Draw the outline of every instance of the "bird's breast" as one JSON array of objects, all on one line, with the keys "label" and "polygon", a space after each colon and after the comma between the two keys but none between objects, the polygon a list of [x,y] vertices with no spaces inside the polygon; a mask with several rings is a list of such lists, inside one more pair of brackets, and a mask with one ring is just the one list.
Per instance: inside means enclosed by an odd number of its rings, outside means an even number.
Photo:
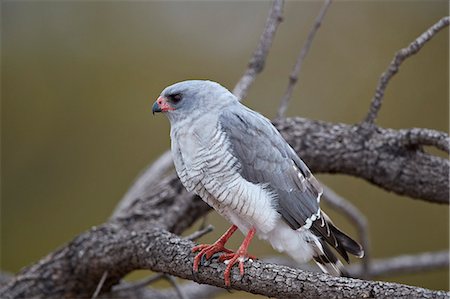
[{"label": "bird's breast", "polygon": [[251,183],[241,176],[239,159],[234,155],[226,134],[218,125],[214,130],[209,129],[209,135],[207,140],[194,128],[187,130],[182,134],[175,133],[172,140],[172,149],[177,172],[183,184],[188,191],[193,191],[229,221],[238,226],[241,231],[247,231],[250,227],[254,227],[259,231],[269,232],[279,217],[278,213],[274,207],[274,196],[264,185]]}]

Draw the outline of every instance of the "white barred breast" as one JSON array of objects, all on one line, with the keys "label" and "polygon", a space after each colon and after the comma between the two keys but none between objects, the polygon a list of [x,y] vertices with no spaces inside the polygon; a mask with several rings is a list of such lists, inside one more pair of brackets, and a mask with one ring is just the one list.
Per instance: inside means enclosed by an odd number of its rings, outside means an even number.
[{"label": "white barred breast", "polygon": [[202,131],[201,121],[199,126],[184,128],[172,131],[172,151],[178,151],[178,155],[174,153],[176,169],[181,181],[188,191],[194,192],[230,222],[236,225],[243,233],[247,233],[251,227],[255,227],[258,235],[270,232],[276,224],[280,216],[273,205],[275,201],[271,192],[261,184],[254,184],[242,178],[239,172],[240,165],[233,153],[225,134],[218,124],[214,132],[206,132]]}]

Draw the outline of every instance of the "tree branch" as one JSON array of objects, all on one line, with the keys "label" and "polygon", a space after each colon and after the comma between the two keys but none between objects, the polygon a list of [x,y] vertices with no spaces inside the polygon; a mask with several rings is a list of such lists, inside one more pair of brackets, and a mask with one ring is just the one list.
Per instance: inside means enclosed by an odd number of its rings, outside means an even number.
[{"label": "tree branch", "polygon": [[446,133],[430,129],[420,128],[412,128],[410,129],[403,129],[398,131],[399,135],[397,139],[399,145],[402,146],[419,147],[423,145],[433,146],[449,154],[450,138]]},{"label": "tree branch", "polygon": [[282,12],[284,0],[274,0],[267,19],[258,45],[254,52],[246,70],[244,74],[236,85],[233,90],[233,94],[240,100],[244,99],[246,96],[250,87],[259,73],[264,69],[265,61],[274,38],[277,29],[282,20]]},{"label": "tree branch", "polygon": [[309,33],[306,41],[300,52],[293,69],[289,77],[288,85],[282,98],[278,109],[277,118],[285,117],[285,114],[291,97],[295,86],[298,80],[298,76],[301,70],[304,61],[307,54],[308,53],[314,39],[316,33],[320,27],[323,20],[328,9],[332,2],[331,0],[325,0],[325,1]]},{"label": "tree branch", "polygon": [[284,137],[298,153],[314,173],[338,173],[352,175],[366,180],[386,190],[435,203],[449,203],[449,172],[450,164],[448,160],[424,152],[419,148],[414,148],[404,144],[404,134],[400,131],[392,129],[377,128],[375,132],[368,134],[368,130],[356,125],[351,125],[310,120],[299,117],[275,120],[274,124]]},{"label": "tree branch", "polygon": [[[117,283],[122,276],[134,269],[149,269],[216,286],[225,287],[221,273],[225,270],[226,264],[213,262],[208,266],[203,266],[199,272],[194,276],[192,269],[194,255],[190,250],[194,244],[190,240],[183,239],[158,227],[152,227],[147,230],[133,233],[127,230],[117,229],[112,223],[91,230],[77,238],[65,248],[55,254],[59,257],[55,260],[50,256],[41,263],[35,265],[30,274],[48,274],[33,276],[34,284],[24,279],[8,288],[8,293],[4,289],[0,290],[1,298],[14,298],[38,296],[48,298],[77,297],[88,297],[93,293],[102,274],[107,270],[109,274],[103,286],[103,290],[110,290],[112,285]],[[245,275],[241,279],[238,268],[233,269],[231,277],[232,288],[272,297],[293,298],[393,298],[448,298],[448,293],[441,291],[434,291],[387,282],[365,281],[351,278],[333,277],[320,273],[313,273],[274,264],[268,264],[258,261],[247,261]],[[73,273],[74,277],[67,277],[67,273]]]},{"label": "tree branch", "polygon": [[[449,264],[449,251],[440,251],[438,252],[429,252],[413,255],[404,255],[386,259],[378,259],[373,261],[370,266],[370,276],[376,277],[400,274],[410,274],[416,272],[422,272],[427,270],[431,270],[448,268]],[[361,277],[362,271],[361,265],[354,264],[348,267],[347,270],[352,277]]]},{"label": "tree branch", "polygon": [[[386,277],[403,273],[410,274],[416,272],[423,272],[423,271],[448,268],[449,264],[449,258],[448,251],[442,251],[438,252],[433,252],[414,255],[407,255],[384,259],[377,259],[371,262],[371,269],[375,269],[370,275],[377,277],[381,276]],[[113,292],[105,294],[105,298],[122,298],[145,299],[149,298],[154,299],[170,299],[176,296],[175,290],[169,288],[162,290],[143,288],[124,288],[119,290],[115,288]],[[201,285],[195,282],[188,282],[180,286],[181,291],[190,298],[211,298],[216,295],[225,292],[225,289],[203,284]],[[292,267],[299,267],[291,259],[279,256],[264,258],[264,261]],[[363,273],[362,265],[358,264],[347,267],[347,272],[353,277],[361,277]],[[128,287],[129,283],[122,283]]]},{"label": "tree branch", "polygon": [[370,125],[374,123],[382,104],[383,97],[388,84],[391,79],[398,71],[404,60],[415,54],[433,37],[442,29],[448,26],[450,21],[450,17],[446,16],[441,19],[418,37],[408,46],[398,51],[387,69],[380,78],[367,115],[365,118],[363,123]]}]

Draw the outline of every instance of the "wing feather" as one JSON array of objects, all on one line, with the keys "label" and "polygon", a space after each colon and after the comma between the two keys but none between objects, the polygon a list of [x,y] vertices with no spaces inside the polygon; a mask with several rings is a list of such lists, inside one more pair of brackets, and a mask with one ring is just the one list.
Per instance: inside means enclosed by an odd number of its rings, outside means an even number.
[{"label": "wing feather", "polygon": [[[309,229],[332,247],[348,262],[348,252],[357,256],[361,256],[365,253],[360,245],[334,226],[330,219],[319,209],[320,199],[323,191],[320,184],[311,173],[308,168],[267,118],[238,103],[236,105],[223,111],[219,119],[220,126],[226,133],[235,157],[238,161],[241,176],[250,182],[267,186],[275,195],[277,210],[288,225],[295,230],[304,227]],[[321,243],[326,259],[325,263],[337,261],[325,243]]]},{"label": "wing feather", "polygon": [[322,189],[307,167],[294,151],[273,126],[267,118],[240,105],[223,111],[219,119],[221,128],[225,131],[234,153],[240,164],[240,172],[243,178],[253,183],[267,185],[276,195],[277,209],[287,223],[294,229],[298,229],[306,224],[308,219],[319,212],[319,200]]}]

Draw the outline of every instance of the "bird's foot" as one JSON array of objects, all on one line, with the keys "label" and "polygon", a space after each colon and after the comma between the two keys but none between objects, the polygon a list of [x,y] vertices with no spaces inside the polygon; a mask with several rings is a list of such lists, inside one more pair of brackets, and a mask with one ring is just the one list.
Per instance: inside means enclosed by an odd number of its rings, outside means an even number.
[{"label": "bird's foot", "polygon": [[[194,252],[201,251],[195,256],[194,260],[193,269],[194,272],[198,272],[198,270],[199,264],[203,264],[203,261],[211,259],[211,257],[217,253],[231,254],[233,253],[230,249],[225,248],[223,243],[218,241],[213,244],[201,244],[196,246],[192,248],[192,252]],[[220,254],[219,259],[221,256]]]},{"label": "bird's foot", "polygon": [[232,267],[237,263],[239,263],[239,268],[241,277],[243,277],[244,273],[244,262],[249,259],[257,259],[253,256],[247,254],[247,250],[242,248],[241,248],[235,253],[230,253],[224,254],[219,257],[219,261],[223,261],[227,266],[224,272],[224,276],[225,284],[228,288],[231,284],[230,280],[230,276]]}]

